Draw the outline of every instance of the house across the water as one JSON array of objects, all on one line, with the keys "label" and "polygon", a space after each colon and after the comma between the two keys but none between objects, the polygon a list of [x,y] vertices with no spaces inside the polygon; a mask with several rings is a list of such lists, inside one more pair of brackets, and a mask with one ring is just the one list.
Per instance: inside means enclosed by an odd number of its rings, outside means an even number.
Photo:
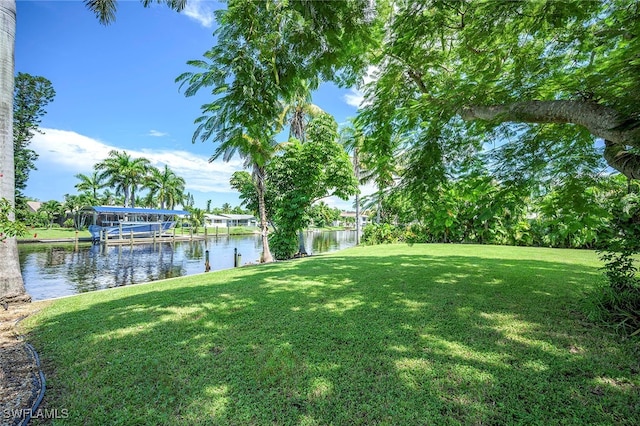
[{"label": "house across the water", "polygon": [[210,227],[222,227],[245,226],[257,226],[256,218],[252,215],[242,214],[205,214],[205,226]]}]

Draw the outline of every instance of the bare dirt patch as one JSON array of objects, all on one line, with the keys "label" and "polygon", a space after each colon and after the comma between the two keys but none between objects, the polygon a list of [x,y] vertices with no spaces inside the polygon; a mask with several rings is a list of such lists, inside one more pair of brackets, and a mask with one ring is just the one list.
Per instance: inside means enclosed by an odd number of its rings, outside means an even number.
[{"label": "bare dirt patch", "polygon": [[19,424],[22,419],[22,415],[14,415],[23,410],[27,410],[31,408],[37,396],[39,383],[39,369],[32,351],[27,347],[27,343],[23,341],[17,329],[18,322],[41,308],[41,304],[23,303],[19,304],[9,304],[6,310],[0,305],[0,425],[8,425]]}]

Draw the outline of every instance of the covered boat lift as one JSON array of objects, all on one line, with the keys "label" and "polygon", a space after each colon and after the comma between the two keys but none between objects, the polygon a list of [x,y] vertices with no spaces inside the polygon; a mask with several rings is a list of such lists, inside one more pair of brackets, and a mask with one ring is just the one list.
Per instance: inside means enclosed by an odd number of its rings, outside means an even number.
[{"label": "covered boat lift", "polygon": [[[86,212],[93,215],[93,221],[89,228],[94,243],[100,242],[105,244],[142,243],[155,242],[159,239],[168,240],[175,240],[175,226],[178,216],[188,216],[190,212],[182,210],[135,208],[104,206],[91,206]],[[168,233],[173,230],[172,234]]]}]

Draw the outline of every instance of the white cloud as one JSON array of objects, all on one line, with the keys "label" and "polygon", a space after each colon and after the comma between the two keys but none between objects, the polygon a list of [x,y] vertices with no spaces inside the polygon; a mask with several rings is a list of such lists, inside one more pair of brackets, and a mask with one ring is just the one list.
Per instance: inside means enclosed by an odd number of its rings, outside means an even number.
[{"label": "white cloud", "polygon": [[349,93],[345,94],[343,98],[346,103],[357,108],[360,108],[366,105],[364,93],[361,89],[370,84],[375,82],[378,78],[379,68],[375,66],[369,66],[365,74],[362,79],[362,81],[358,88],[351,88]]},{"label": "white cloud", "polygon": [[116,148],[99,141],[74,132],[55,129],[41,128],[44,134],[36,133],[31,142],[31,148],[39,154],[39,162],[51,163],[63,167],[68,170],[73,174],[80,173],[85,173],[92,170],[93,164],[107,157],[109,151]]},{"label": "white cloud", "polygon": [[347,104],[352,106],[358,108],[363,104],[364,100],[364,94],[360,90],[352,88],[349,93],[348,93],[344,95],[344,99]]},{"label": "white cloud", "polygon": [[[106,158],[110,150],[123,150],[123,148],[109,145],[95,139],[71,131],[42,128],[43,134],[35,134],[30,146],[39,154],[39,168],[43,169],[48,166],[63,170],[71,176],[80,173],[86,174],[91,172],[94,164]],[[136,150],[124,149],[133,157],[145,157],[156,167],[168,166],[179,176],[183,177],[186,182],[186,189],[191,191],[231,193],[235,192],[229,185],[229,180],[233,172],[242,169],[242,160],[233,160],[229,162],[217,162],[209,163],[207,157],[180,150],[158,150],[150,149]]]},{"label": "white cloud", "polygon": [[168,133],[155,130],[154,131],[153,129],[149,131],[148,136],[157,137],[162,137],[170,135]]},{"label": "white cloud", "polygon": [[214,9],[211,5],[212,1],[196,0],[189,0],[186,4],[185,8],[182,12],[188,17],[200,23],[203,27],[210,28],[213,26],[214,20]]}]

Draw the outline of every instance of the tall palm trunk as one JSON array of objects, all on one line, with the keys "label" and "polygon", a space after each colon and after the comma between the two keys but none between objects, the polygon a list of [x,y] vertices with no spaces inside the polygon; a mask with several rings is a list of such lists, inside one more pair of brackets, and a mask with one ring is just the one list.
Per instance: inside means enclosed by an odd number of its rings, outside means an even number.
[{"label": "tall palm trunk", "polygon": [[[4,198],[9,201],[12,207],[15,203],[15,179],[13,137],[13,103],[14,81],[14,59],[16,16],[16,4],[15,0],[0,1],[0,162],[0,198]],[[5,302],[24,301],[30,301],[30,297],[26,292],[21,274],[17,246],[17,241],[15,237],[0,242],[0,300]],[[14,219],[15,215],[11,214],[10,220]]]},{"label": "tall palm trunk", "polygon": [[267,263],[273,262],[273,258],[270,250],[268,238],[268,227],[266,214],[265,193],[265,178],[264,167],[254,165],[254,174],[256,178],[256,183],[258,199],[258,205],[260,220],[260,224],[262,243],[263,247],[262,262]]},{"label": "tall palm trunk", "polygon": [[132,186],[130,198],[130,204],[131,208],[135,208],[135,187],[133,184]]}]

